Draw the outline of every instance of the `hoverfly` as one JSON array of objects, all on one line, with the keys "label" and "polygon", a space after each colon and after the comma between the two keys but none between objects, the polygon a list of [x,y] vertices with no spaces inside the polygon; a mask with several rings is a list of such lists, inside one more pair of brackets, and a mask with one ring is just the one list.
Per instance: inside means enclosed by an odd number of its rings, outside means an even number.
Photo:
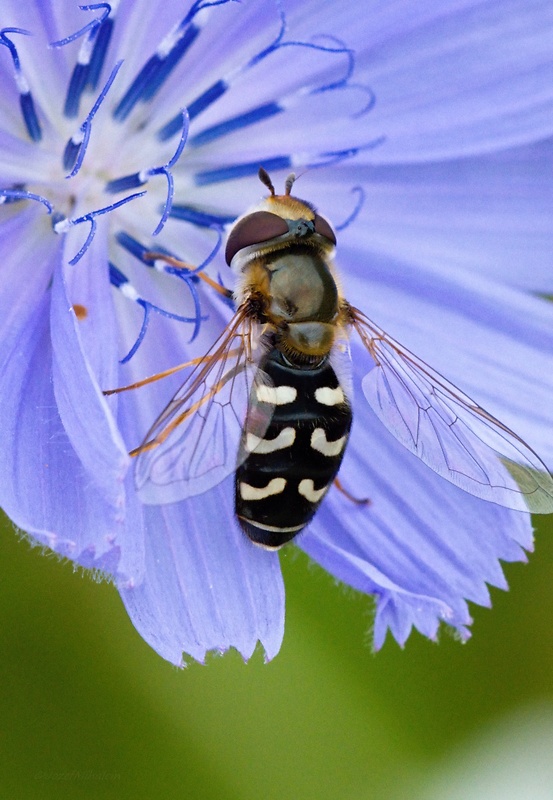
[{"label": "hoverfly", "polygon": [[513,509],[542,513],[553,512],[553,481],[542,461],[520,438],[382,330],[342,296],[332,260],[337,238],[329,222],[309,203],[290,195],[295,175],[287,177],[284,195],[277,195],[268,175],[261,167],[259,177],[271,193],[234,223],[226,243],[226,260],[236,274],[235,314],[209,352],[185,366],[192,366],[188,377],[149,431],[143,444],[130,454],[136,456],[136,486],[144,503],[174,502],[207,491],[235,472],[235,516],[248,537],[256,544],[274,550],[294,538],[310,522],[337,475],[347,445],[352,420],[348,336],[353,328],[375,363],[362,382],[363,394],[378,418],[400,442],[436,472],[471,494]]}]

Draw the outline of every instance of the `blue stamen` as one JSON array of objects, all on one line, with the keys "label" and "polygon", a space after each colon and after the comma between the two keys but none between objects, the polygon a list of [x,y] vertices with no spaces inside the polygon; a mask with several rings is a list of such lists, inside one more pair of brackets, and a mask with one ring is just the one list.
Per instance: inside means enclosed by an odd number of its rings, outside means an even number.
[{"label": "blue stamen", "polygon": [[174,154],[167,164],[165,165],[165,169],[169,169],[173,167],[180,157],[188,138],[190,119],[187,109],[181,109],[181,120],[182,130],[181,137]]},{"label": "blue stamen", "polygon": [[[148,59],[127,90],[114,110],[114,118],[121,123],[128,117],[139,101],[147,102],[152,100],[171,73],[184,56],[201,31],[201,26],[191,21],[199,12],[207,8],[225,4],[231,0],[215,0],[211,2],[195,1],[188,13],[174,31],[166,40],[162,41],[156,52]],[[178,131],[180,124],[180,120],[175,123],[174,134]]]},{"label": "blue stamen", "polygon": [[353,74],[355,66],[355,53],[352,49],[347,47],[344,42],[336,37],[325,35],[317,38],[329,40],[336,43],[338,47],[332,47],[323,45],[319,45],[314,42],[290,41],[281,43],[278,47],[302,47],[332,54],[343,54],[347,56],[347,65],[345,75],[341,78],[319,88],[318,91],[328,91],[345,85]]},{"label": "blue stamen", "polygon": [[82,10],[90,10],[105,9],[100,17],[93,20],[88,23],[76,32],[68,36],[56,41],[50,43],[50,47],[57,48],[64,46],[76,40],[88,32],[92,32],[99,27],[101,23],[105,21],[111,12],[111,7],[109,3],[97,3],[99,4],[83,5],[78,6]]},{"label": "blue stamen", "polygon": [[194,330],[190,342],[194,339],[199,329],[199,323],[208,318],[199,316],[199,307],[196,308],[197,313],[193,318],[187,317],[170,312],[140,297],[128,279],[115,265],[109,262],[110,282],[124,294],[129,299],[135,302],[142,307],[144,314],[143,320],[139,334],[134,344],[128,353],[119,363],[125,364],[134,356],[143,340],[147,331],[151,312],[153,311],[167,318],[186,323],[194,323]]},{"label": "blue stamen", "polygon": [[113,113],[114,118],[118,121],[122,122],[127,118],[137,103],[141,98],[146,86],[155,74],[156,68],[155,57],[152,57],[144,66],[118,104]]},{"label": "blue stamen", "polygon": [[[227,80],[221,79],[206,90],[197,98],[188,105],[189,119],[193,119],[217,100],[230,88],[231,82]],[[286,29],[286,19],[284,13],[280,11],[281,24],[280,29],[276,37],[270,45],[261,51],[234,72],[234,77],[238,76],[256,64],[276,49],[281,41]],[[170,138],[177,132],[179,125],[177,117],[174,117],[159,130],[157,136],[160,141],[164,141]]]},{"label": "blue stamen", "polygon": [[12,27],[12,28],[7,27],[0,30],[0,43],[7,47],[10,51],[13,63],[15,80],[20,96],[20,107],[24,123],[28,133],[32,141],[40,141],[42,137],[42,133],[33,99],[28,85],[22,71],[20,61],[16,47],[6,35],[9,33],[16,33],[28,36],[33,34],[24,29]]},{"label": "blue stamen", "polygon": [[254,56],[245,64],[241,71],[253,67],[261,61],[268,55],[276,50],[280,46],[287,27],[286,15],[282,9],[279,10],[280,22],[280,28],[278,33],[274,40],[269,45]]},{"label": "blue stamen", "polygon": [[89,222],[91,227],[89,233],[85,242],[79,251],[69,262],[70,265],[75,265],[82,257],[90,245],[95,235],[97,226],[95,218],[114,210],[119,207],[139,197],[143,196],[147,192],[140,192],[129,196],[115,203],[103,208],[95,210],[75,219],[64,219],[59,221],[54,227],[55,232],[59,234],[67,232],[71,227],[84,222]]},{"label": "blue stamen", "polygon": [[74,177],[78,172],[83,162],[90,137],[92,121],[108,92],[123,62],[121,59],[115,65],[110,74],[107,81],[91,109],[89,113],[80,127],[79,132],[69,140],[64,151],[63,164],[65,169],[71,170],[70,174],[65,177],[69,178]]},{"label": "blue stamen", "polygon": [[183,109],[180,114],[181,136],[174,154],[170,160],[164,165],[135,173],[131,175],[109,181],[104,189],[112,194],[128,188],[134,188],[146,184],[151,177],[161,174],[165,175],[168,184],[167,197],[163,207],[160,221],[152,235],[156,236],[161,232],[170,214],[174,195],[174,179],[170,171],[181,155],[187,140],[189,127],[189,119],[187,111]]},{"label": "blue stamen", "polygon": [[139,101],[147,101],[152,99],[168,76],[185,54],[200,33],[200,29],[197,25],[189,24],[189,14],[181,23],[175,32],[176,40],[166,53],[163,47],[163,41],[157,52],[148,59],[133,81],[113,112],[114,118],[121,122],[126,119]]},{"label": "blue stamen", "polygon": [[51,222],[52,228],[55,233],[56,231],[56,226],[60,226],[63,221],[67,219],[66,215],[59,211],[55,211],[52,215]]},{"label": "blue stamen", "polygon": [[[189,146],[196,147],[207,144],[219,138],[272,117],[287,110],[293,102],[299,103],[304,97],[347,87],[360,89],[368,95],[367,104],[351,115],[355,118],[362,116],[372,109],[376,102],[376,98],[370,87],[364,85],[348,83],[343,85],[341,81],[335,83],[316,88],[307,93],[302,90],[279,101],[268,102],[241,114],[209,127],[191,137],[189,141]],[[159,138],[167,138],[175,132],[171,126],[175,124],[172,121],[158,132]]]},{"label": "blue stamen", "polygon": [[[187,271],[187,275],[194,275],[204,270],[213,260],[220,249],[222,242],[222,233],[220,229],[213,229],[217,236],[217,242],[208,255],[200,264],[198,267]],[[175,274],[184,279],[186,272],[183,276],[183,270],[178,270],[175,268],[168,266],[166,270],[176,270],[170,274]]]},{"label": "blue stamen", "polygon": [[[175,276],[184,281],[190,292],[194,306],[196,323],[195,324],[190,341],[194,340],[199,332],[201,317],[200,301],[195,284],[200,282],[196,272],[203,268],[202,264],[200,268],[194,270],[178,269],[158,260],[154,261],[150,258],[145,257],[147,253],[152,251],[143,245],[137,240],[122,230],[116,234],[116,241],[128,252],[139,260],[146,266],[151,269]],[[170,256],[177,257],[165,248],[159,247],[157,250],[161,253]]]},{"label": "blue stamen", "polygon": [[109,269],[110,283],[117,288],[119,288],[125,284],[130,283],[127,277],[111,262],[109,262]]},{"label": "blue stamen", "polygon": [[[256,161],[233,165],[210,170],[202,171],[195,174],[194,181],[197,186],[202,186],[235,179],[257,175],[260,164],[259,160]],[[270,172],[292,168],[292,160],[290,156],[278,156],[268,159],[263,159],[263,165],[266,170]]]},{"label": "blue stamen", "polygon": [[[53,210],[53,206],[48,199],[40,195],[29,192],[23,189],[17,189],[6,189],[0,190],[0,203],[4,202],[6,203],[15,202],[21,200],[33,200],[41,203],[46,207],[48,214],[52,214]],[[2,198],[6,198],[3,201]]]},{"label": "blue stamen", "polygon": [[[192,281],[196,284],[199,280],[197,273],[203,269],[212,257],[211,252],[206,261],[196,268],[186,269],[174,267],[162,261],[155,261],[145,255],[152,252],[151,248],[147,247],[140,242],[125,231],[119,231],[115,236],[116,241],[128,252],[149,268],[182,278],[186,282]],[[156,246],[156,252],[181,260],[171,252],[165,248]]]},{"label": "blue stamen", "polygon": [[348,87],[359,89],[363,91],[368,95],[368,99],[366,105],[359,111],[353,114],[354,119],[360,117],[369,112],[375,106],[376,100],[376,96],[372,89],[368,86],[362,84],[352,83],[348,83]]},{"label": "blue stamen", "polygon": [[77,63],[74,68],[69,82],[64,105],[64,114],[69,120],[77,117],[79,110],[81,97],[87,83],[89,68],[89,64],[85,64]]},{"label": "blue stamen", "polygon": [[[160,262],[160,266],[145,254],[153,252],[151,248],[146,246],[126,232],[121,230],[115,236],[116,242],[129,253],[142,262],[146,266],[151,269],[156,269],[157,271],[166,272],[170,269],[168,265]],[[156,246],[156,251],[168,256],[177,257],[165,248]],[[200,279],[195,278],[196,282]],[[184,271],[188,275],[188,271]]]},{"label": "blue stamen", "polygon": [[[276,156],[270,158],[262,159],[262,165],[269,172],[300,167],[313,168],[331,165],[355,156],[361,151],[375,148],[385,141],[386,136],[380,136],[365,144],[337,151],[328,151],[311,155],[303,153],[299,155],[295,154]],[[195,174],[194,181],[197,186],[203,186],[250,176],[258,173],[260,161],[258,160],[199,172]]]},{"label": "blue stamen", "polygon": [[22,114],[27,131],[31,139],[36,142],[40,141],[42,137],[42,133],[31,92],[25,92],[20,94],[20,105]]},{"label": "blue stamen", "polygon": [[312,168],[331,165],[355,156],[360,152],[366,150],[374,149],[382,144],[386,140],[386,136],[379,136],[367,143],[359,146],[337,151],[328,151],[314,155],[315,161],[306,163],[305,167]]},{"label": "blue stamen", "polygon": [[88,125],[68,141],[64,150],[63,159],[63,166],[65,170],[72,170],[66,178],[73,177],[78,171],[82,164],[90,136],[90,126]]},{"label": "blue stamen", "polygon": [[32,36],[31,32],[25,29],[13,27],[7,27],[0,30],[0,43],[6,46],[10,51],[15,71],[20,74],[21,72],[21,66],[20,61],[16,47],[7,36],[8,33],[16,33],[27,36]]},{"label": "blue stamen", "polygon": [[149,81],[145,84],[142,92],[139,98],[144,102],[148,102],[155,96],[165,81],[196,39],[202,29],[195,24],[191,24],[176,44],[166,56],[160,56],[156,54],[149,60],[155,63],[155,74],[152,74]]},{"label": "blue stamen", "polygon": [[114,21],[112,17],[107,17],[100,25],[97,31],[89,64],[89,71],[87,83],[87,89],[95,90],[97,87],[110,43],[114,27]]},{"label": "blue stamen", "polygon": [[120,178],[109,181],[105,186],[105,191],[109,193],[114,194],[130,189],[139,187],[145,185],[148,181],[148,171],[141,171]]},{"label": "blue stamen", "polygon": [[[64,107],[64,115],[68,118],[73,118],[78,115],[82,94],[88,86],[95,88],[96,83],[91,80],[91,67],[99,37],[105,24],[109,24],[107,29],[111,30],[111,22],[108,17],[112,9],[109,3],[95,4],[78,6],[82,10],[94,10],[103,9],[103,13],[98,18],[91,21],[75,33],[63,39],[51,43],[50,47],[61,47],[87,34],[79,52],[77,62],[73,70],[67,90]],[[101,50],[95,59],[96,81],[103,61]],[[102,48],[104,45],[104,39],[102,35]],[[98,58],[101,62],[98,66]]]},{"label": "blue stamen", "polygon": [[145,258],[145,255],[150,249],[143,245],[136,239],[124,231],[119,231],[115,236],[116,241],[132,255],[145,264],[150,267],[153,266],[152,261]]},{"label": "blue stamen", "polygon": [[163,209],[161,218],[158,224],[152,234],[153,236],[157,236],[162,230],[166,222],[170,212],[174,195],[174,179],[172,173],[163,166],[158,174],[162,172],[166,177],[168,185],[167,196]]},{"label": "blue stamen", "polygon": [[150,170],[150,175],[154,175],[163,173],[166,177],[168,185],[167,197],[159,224],[153,232],[153,236],[158,235],[163,228],[171,211],[174,194],[174,181],[173,176],[170,170],[178,160],[183,150],[188,137],[189,125],[189,117],[186,110],[182,110],[181,115],[182,133],[176,150],[173,156],[167,164],[161,167]]},{"label": "blue stamen", "polygon": [[[204,110],[222,96],[229,88],[229,84],[223,80],[219,80],[210,87],[188,106],[188,112],[191,120],[197,116]],[[180,126],[180,116],[176,115],[158,131],[157,138],[161,141],[165,141],[173,136],[178,130]]]},{"label": "blue stamen", "polygon": [[194,307],[195,315],[195,323],[189,342],[192,343],[196,338],[199,333],[202,321],[206,321],[209,317],[201,315],[201,311],[200,300],[196,284],[199,280],[194,274],[185,282],[190,292]]},{"label": "blue stamen", "polygon": [[357,194],[358,196],[354,209],[343,222],[334,226],[336,231],[342,231],[354,222],[364,204],[366,195],[362,186],[356,186],[351,189],[352,194]]},{"label": "blue stamen", "polygon": [[16,195],[14,196],[5,194],[5,192],[25,192],[25,183],[18,183],[13,185],[10,190],[0,190],[0,204],[5,205],[14,203],[21,202],[22,198]]},{"label": "blue stamen", "polygon": [[220,137],[228,134],[276,115],[284,110],[277,102],[269,102],[244,113],[228,119],[221,123],[209,127],[190,138],[189,145],[194,147],[206,144]]},{"label": "blue stamen", "polygon": [[[199,310],[199,299],[196,288],[191,281],[198,283],[197,274],[204,270],[213,260],[219,251],[222,243],[222,233],[220,229],[213,228],[217,234],[217,242],[208,255],[198,267],[190,269],[183,269],[164,264],[160,267],[163,271],[185,281],[192,294],[196,306]],[[228,306],[234,309],[234,303],[231,296],[223,299]],[[227,287],[224,284],[219,274],[218,278],[220,285],[228,291]],[[194,332],[190,341],[193,341],[199,330]],[[157,262],[153,265],[157,268]],[[165,254],[171,255],[169,252]]]},{"label": "blue stamen", "polygon": [[[77,253],[69,262],[70,266],[74,266],[83,256],[92,242],[94,238],[97,228],[97,224],[94,216],[90,215],[87,221],[90,222],[90,229],[86,239],[82,247]],[[83,218],[79,222],[85,221]]]},{"label": "blue stamen", "polygon": [[221,229],[235,221],[236,217],[233,215],[217,215],[204,212],[189,206],[179,205],[173,205],[169,216],[173,218],[188,222],[197,226],[205,228],[216,228]]},{"label": "blue stamen", "polygon": [[[333,36],[323,37],[337,43],[339,47],[331,47],[308,42],[294,41],[286,42],[282,41],[286,28],[286,17],[281,10],[281,27],[275,39],[266,47],[233,72],[232,78],[222,79],[215,83],[188,105],[190,119],[194,119],[223,95],[231,87],[233,80],[242,75],[259,63],[270,54],[283,47],[304,47],[333,54],[345,54],[349,58],[345,75],[339,79],[316,89],[312,93],[325,91],[345,85],[353,73],[354,65],[354,52]],[[194,137],[193,142],[195,146],[208,142],[234,130],[247,126],[280,112],[285,109],[276,101],[261,106],[210,128]],[[177,132],[180,123],[178,117],[174,117],[159,130],[157,135],[160,142],[170,138]]]},{"label": "blue stamen", "polygon": [[376,97],[372,89],[368,86],[361,84],[351,83],[350,79],[353,74],[355,67],[355,51],[347,47],[344,42],[336,37],[326,35],[320,38],[328,39],[335,42],[339,45],[337,48],[329,48],[311,43],[285,43],[285,46],[292,44],[299,46],[305,46],[331,53],[344,54],[348,56],[348,65],[344,76],[338,80],[314,89],[311,93],[314,94],[322,93],[347,86],[351,88],[357,88],[367,93],[368,97],[367,105],[357,112],[352,116],[357,117],[362,116],[373,108],[376,101]]}]

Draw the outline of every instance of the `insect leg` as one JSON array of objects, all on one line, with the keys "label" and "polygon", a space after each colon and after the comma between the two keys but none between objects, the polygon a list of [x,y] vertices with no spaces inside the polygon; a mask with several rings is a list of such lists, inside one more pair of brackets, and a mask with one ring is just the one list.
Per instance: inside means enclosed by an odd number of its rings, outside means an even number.
[{"label": "insect leg", "polygon": [[168,255],[153,251],[147,251],[143,256],[148,260],[160,260],[177,269],[182,269],[191,272],[195,274],[212,288],[227,299],[232,299],[233,295],[232,291],[222,286],[207,275],[203,271],[196,272],[194,266]]},{"label": "insect leg", "polygon": [[334,480],[334,484],[341,493],[349,500],[357,505],[371,505],[372,501],[368,498],[357,498],[344,488],[340,480],[337,476]]},{"label": "insect leg", "polygon": [[155,374],[132,384],[112,389],[104,390],[102,393],[107,396],[138,388],[161,379],[188,367],[196,365],[202,362],[203,357],[199,357],[189,361]]}]

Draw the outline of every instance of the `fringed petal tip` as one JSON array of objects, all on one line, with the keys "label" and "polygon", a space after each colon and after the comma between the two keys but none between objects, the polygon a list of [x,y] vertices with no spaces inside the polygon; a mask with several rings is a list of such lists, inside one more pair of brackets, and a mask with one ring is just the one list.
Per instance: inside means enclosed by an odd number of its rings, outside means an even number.
[{"label": "fringed petal tip", "polygon": [[183,636],[177,640],[172,632],[159,627],[156,631],[148,620],[138,618],[136,610],[132,608],[128,590],[123,590],[120,584],[119,590],[127,610],[137,631],[161,657],[179,669],[183,669],[195,664],[205,665],[231,652],[236,652],[245,665],[260,652],[266,665],[278,655],[282,643],[283,633],[279,636],[227,644],[223,646],[199,641],[194,637]]},{"label": "fringed petal tip", "polygon": [[121,557],[121,547],[114,545],[110,547],[108,542],[106,550],[98,554],[95,547],[90,546],[83,550],[79,550],[77,543],[73,540],[65,539],[51,532],[39,531],[25,531],[14,525],[14,532],[32,548],[39,548],[44,555],[53,555],[61,561],[70,561],[77,570],[81,569],[91,573],[94,579],[110,581],[118,574]]},{"label": "fringed petal tip", "polygon": [[280,650],[280,643],[276,648],[270,641],[264,642],[259,639],[247,648],[231,645],[225,648],[217,647],[209,649],[198,649],[193,653],[183,650],[180,661],[173,660],[173,658],[165,659],[172,663],[178,668],[186,668],[194,664],[209,665],[212,661],[216,660],[225,655],[235,653],[242,661],[245,665],[251,662],[252,659],[262,658],[264,664],[270,663],[278,654]]},{"label": "fringed petal tip", "polygon": [[248,664],[251,660],[260,654],[265,664],[269,663],[278,655],[282,643],[282,639],[276,644],[269,639],[264,641],[260,639],[244,645],[230,644],[226,647],[206,646],[198,643],[195,645],[188,642],[182,642],[180,648],[171,646],[160,636],[156,643],[152,640],[148,640],[153,649],[166,660],[179,669],[185,668],[195,663],[203,665],[209,664],[213,660],[233,652],[237,653],[242,660],[244,664]]},{"label": "fringed petal tip", "polygon": [[[246,662],[261,645],[268,661],[279,652],[284,632],[284,590],[278,557],[255,548],[247,542],[236,524],[228,523],[232,513],[226,493],[221,491],[218,503],[211,495],[202,495],[185,502],[150,507],[145,510],[145,570],[143,579],[133,584],[118,582],[118,588],[127,612],[140,635],[166,660],[180,667],[187,665],[187,657],[204,664],[212,653],[223,653],[235,649]],[[208,519],[218,535],[210,535],[204,522]]]},{"label": "fringed petal tip", "polygon": [[460,602],[457,612],[437,599],[395,592],[384,592],[378,595],[373,629],[373,647],[376,653],[384,644],[388,629],[399,645],[403,648],[413,628],[432,641],[436,642],[441,624],[445,623],[462,643],[470,639],[471,633],[467,626],[473,624],[466,603]]}]

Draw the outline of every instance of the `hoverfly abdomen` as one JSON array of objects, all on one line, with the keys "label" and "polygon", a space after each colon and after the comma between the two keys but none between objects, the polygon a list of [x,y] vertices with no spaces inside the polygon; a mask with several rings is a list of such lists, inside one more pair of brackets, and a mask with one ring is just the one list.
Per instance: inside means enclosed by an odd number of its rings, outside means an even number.
[{"label": "hoverfly abdomen", "polygon": [[270,378],[272,385],[257,385],[250,400],[252,406],[271,401],[274,407],[270,424],[261,439],[245,427],[242,438],[239,463],[235,478],[235,504],[238,520],[249,538],[257,544],[271,549],[279,547],[292,539],[309,523],[338,472],[345,451],[352,420],[351,406],[327,357],[316,366],[300,368],[287,362],[281,351],[274,348],[267,355],[259,366]]}]

